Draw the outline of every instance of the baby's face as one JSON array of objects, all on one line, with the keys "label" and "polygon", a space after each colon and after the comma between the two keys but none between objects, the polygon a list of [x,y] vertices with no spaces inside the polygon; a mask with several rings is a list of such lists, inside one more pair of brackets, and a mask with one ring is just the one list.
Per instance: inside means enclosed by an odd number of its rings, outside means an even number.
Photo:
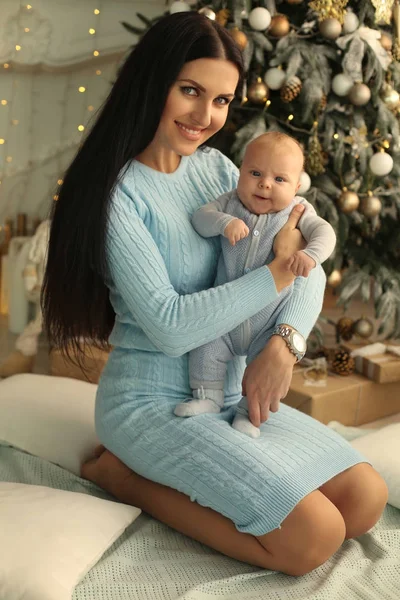
[{"label": "baby's face", "polygon": [[240,200],[250,212],[258,215],[278,212],[288,206],[295,196],[300,185],[299,179],[303,166],[303,156],[301,150],[294,142],[286,141],[273,144],[261,141],[250,144],[246,152],[240,171],[240,176],[237,189]]}]

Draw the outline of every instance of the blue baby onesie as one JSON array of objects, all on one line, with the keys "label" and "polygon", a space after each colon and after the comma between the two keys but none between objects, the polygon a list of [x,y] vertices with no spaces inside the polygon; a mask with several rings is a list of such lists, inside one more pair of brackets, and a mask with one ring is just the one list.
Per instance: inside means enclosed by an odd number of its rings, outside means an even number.
[{"label": "blue baby onesie", "polygon": [[[199,151],[182,159],[177,170],[170,174],[160,173],[136,161],[129,163],[114,192],[110,208],[107,241],[110,298],[117,317],[109,342],[114,346],[99,383],[95,413],[97,433],[102,443],[132,469],[144,477],[181,491],[200,504],[214,509],[232,520],[239,531],[260,535],[277,528],[301,499],[340,472],[365,459],[336,433],[306,415],[284,405],[260,428],[267,434],[254,441],[231,428],[235,404],[240,400],[241,382],[245,366],[243,357],[237,357],[229,364],[225,388],[226,404],[221,414],[206,414],[184,420],[173,414],[174,406],[189,396],[188,351],[228,332],[276,299],[277,293],[272,276],[266,267],[260,267],[232,282],[213,288],[220,247],[218,238],[204,239],[194,231],[190,219],[196,209],[237,186],[238,169],[217,150]],[[317,266],[307,279],[297,278],[291,297],[277,317],[277,322],[288,323],[307,336],[321,308],[325,279],[322,269]]]}]

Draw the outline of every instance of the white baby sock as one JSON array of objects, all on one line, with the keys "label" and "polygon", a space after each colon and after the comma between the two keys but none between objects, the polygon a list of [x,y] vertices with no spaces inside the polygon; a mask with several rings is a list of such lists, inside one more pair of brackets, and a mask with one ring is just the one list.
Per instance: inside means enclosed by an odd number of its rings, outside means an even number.
[{"label": "white baby sock", "polygon": [[243,397],[236,409],[236,413],[232,423],[232,427],[238,431],[253,438],[257,438],[260,437],[260,429],[254,426],[249,419],[247,408],[244,407],[247,406],[247,399]]},{"label": "white baby sock", "polygon": [[224,390],[204,389],[202,386],[201,388],[193,390],[193,399],[189,399],[186,401],[177,405],[174,410],[174,414],[181,417],[187,417],[207,413],[219,413],[224,403]]}]

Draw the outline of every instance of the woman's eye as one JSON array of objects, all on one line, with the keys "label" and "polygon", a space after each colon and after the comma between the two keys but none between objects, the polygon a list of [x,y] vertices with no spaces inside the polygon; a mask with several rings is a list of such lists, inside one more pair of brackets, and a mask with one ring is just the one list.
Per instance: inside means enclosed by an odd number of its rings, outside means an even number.
[{"label": "woman's eye", "polygon": [[195,87],[188,86],[185,86],[181,87],[182,92],[187,95],[194,96],[192,95],[197,95],[197,91]]},{"label": "woman's eye", "polygon": [[229,104],[230,100],[228,98],[224,97],[217,97],[216,100],[217,104],[224,105],[225,105]]},{"label": "woman's eye", "polygon": [[275,178],[277,182],[284,182],[284,179],[282,177],[278,176]]},{"label": "woman's eye", "polygon": [[251,172],[250,172],[252,176],[256,177],[260,177],[260,175],[261,175],[259,171],[252,170]]}]

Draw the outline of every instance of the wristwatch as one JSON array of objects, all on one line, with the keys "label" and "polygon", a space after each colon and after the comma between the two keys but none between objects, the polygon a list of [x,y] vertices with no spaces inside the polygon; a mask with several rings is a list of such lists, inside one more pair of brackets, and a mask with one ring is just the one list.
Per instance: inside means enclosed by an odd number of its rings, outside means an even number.
[{"label": "wristwatch", "polygon": [[278,335],[282,337],[286,343],[290,352],[294,354],[298,362],[303,358],[306,352],[307,347],[306,342],[304,338],[298,331],[291,327],[287,325],[279,324],[273,329],[272,335]]}]

